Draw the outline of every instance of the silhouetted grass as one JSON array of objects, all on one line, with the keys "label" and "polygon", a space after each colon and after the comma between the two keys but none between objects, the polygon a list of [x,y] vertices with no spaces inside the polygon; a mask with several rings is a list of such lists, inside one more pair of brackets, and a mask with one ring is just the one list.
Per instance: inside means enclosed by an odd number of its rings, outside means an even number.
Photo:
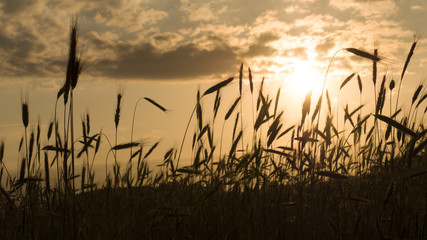
[{"label": "silhouetted grass", "polygon": [[[341,49],[373,62],[374,88],[376,95],[374,112],[368,114],[361,104],[353,109],[346,105],[341,123],[333,113],[327,89],[323,90],[313,110],[310,91],[301,107],[302,118],[297,125],[289,125],[282,120],[287,113],[278,109],[279,88],[274,99],[263,88],[264,79],[257,88],[249,67],[248,76],[251,98],[256,98],[256,107],[252,104],[252,127],[243,130],[242,106],[246,104],[243,89],[244,74],[242,64],[239,71],[239,89],[232,104],[221,103],[221,91],[234,81],[235,75],[216,84],[201,94],[197,93],[196,104],[188,122],[179,151],[173,148],[166,152],[162,164],[155,169],[149,169],[147,159],[158,146],[158,142],[148,148],[133,140],[133,124],[138,103],[142,98],[163,112],[168,110],[150,97],[141,97],[134,106],[130,142],[117,143],[122,92],[117,93],[117,105],[113,118],[115,125],[114,146],[103,132],[91,133],[89,114],[82,118],[82,136],[74,138],[73,91],[84,66],[77,55],[77,23],[73,22],[70,34],[70,46],[66,80],[56,99],[64,98],[63,128],[55,115],[47,133],[47,145],[40,146],[40,128],[27,139],[29,105],[27,99],[21,103],[25,138],[21,141],[19,152],[24,151],[20,175],[13,178],[7,171],[3,157],[6,150],[3,141],[0,147],[0,181],[0,209],[0,239],[374,239],[427,239],[427,131],[422,121],[417,120],[417,112],[425,113],[426,86],[420,83],[413,95],[407,116],[398,108],[399,94],[396,100],[396,109],[392,112],[393,94],[386,95],[386,82],[391,93],[397,81],[383,77],[380,90],[376,90],[376,63],[381,60],[376,51],[372,54],[353,48]],[[114,155],[113,176],[110,175],[108,153],[105,160],[106,178],[104,184],[96,185],[93,164],[102,143],[109,145],[108,150]],[[182,150],[193,116],[196,122],[191,145],[192,158],[189,166],[179,165]],[[122,169],[117,159],[117,152],[130,151],[126,169]],[[203,101],[215,102],[212,110],[213,120],[207,121],[203,117],[209,110],[203,108]],[[224,135],[232,140],[230,145],[223,146],[224,124],[234,124],[233,131]],[[402,71],[399,88],[415,47],[415,40]],[[339,85],[340,90],[346,87],[357,73],[352,73]],[[56,162],[56,182],[48,174]],[[363,91],[361,77],[357,74],[361,103]],[[82,173],[75,172],[75,163],[82,160]],[[383,109],[388,96],[391,109],[387,115]],[[217,117],[218,109],[225,106],[225,117]],[[324,96],[327,100],[328,111],[321,112]],[[216,133],[214,123],[222,124],[221,134]],[[246,134],[253,137],[252,141],[242,141]],[[289,138],[286,145],[279,139]],[[81,188],[75,183],[79,178]]]}]

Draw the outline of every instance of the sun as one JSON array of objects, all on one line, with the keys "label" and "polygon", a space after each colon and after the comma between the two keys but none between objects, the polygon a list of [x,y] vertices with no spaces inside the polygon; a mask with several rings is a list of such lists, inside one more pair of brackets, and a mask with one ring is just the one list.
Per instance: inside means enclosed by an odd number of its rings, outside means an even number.
[{"label": "sun", "polygon": [[309,61],[295,60],[292,64],[292,71],[287,79],[288,87],[290,87],[292,93],[293,93],[299,97],[304,96],[311,90],[315,93],[322,91],[323,82],[322,77],[319,71],[314,68],[314,63]]}]

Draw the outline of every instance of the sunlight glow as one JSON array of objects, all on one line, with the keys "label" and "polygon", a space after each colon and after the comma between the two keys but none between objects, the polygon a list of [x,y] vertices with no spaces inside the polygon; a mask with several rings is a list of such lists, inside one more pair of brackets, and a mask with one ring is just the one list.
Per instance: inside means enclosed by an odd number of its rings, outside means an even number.
[{"label": "sunlight glow", "polygon": [[323,80],[321,75],[318,70],[315,69],[310,61],[295,60],[293,64],[293,69],[287,80],[292,92],[299,97],[305,96],[309,91],[313,89],[313,93],[320,93],[322,89]]}]

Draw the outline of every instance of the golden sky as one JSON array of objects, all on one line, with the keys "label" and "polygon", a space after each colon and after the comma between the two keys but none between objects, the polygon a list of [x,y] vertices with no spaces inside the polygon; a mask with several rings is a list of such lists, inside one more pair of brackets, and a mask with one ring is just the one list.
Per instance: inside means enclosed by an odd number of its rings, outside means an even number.
[{"label": "golden sky", "polygon": [[[18,143],[23,134],[20,109],[22,92],[29,92],[30,126],[35,127],[39,118],[44,134],[53,117],[56,95],[64,79],[66,67],[70,21],[71,16],[77,16],[79,24],[79,51],[83,58],[89,61],[88,69],[81,75],[75,93],[76,102],[75,117],[77,122],[86,111],[91,115],[93,131],[102,130],[113,139],[114,125],[115,95],[120,87],[124,88],[122,120],[119,130],[119,142],[129,141],[131,118],[136,101],[141,97],[150,97],[172,111],[165,115],[145,102],[137,109],[136,138],[145,140],[148,145],[162,139],[157,159],[170,147],[178,147],[187,122],[195,103],[197,89],[205,90],[214,83],[236,75],[241,63],[252,68],[256,85],[265,76],[267,89],[274,95],[278,87],[282,88],[281,107],[285,109],[285,120],[292,124],[297,122],[302,99],[306,92],[313,88],[318,93],[332,55],[339,49],[351,47],[371,52],[377,47],[383,60],[379,65],[379,76],[398,79],[415,34],[420,39],[403,84],[402,94],[409,96],[419,84],[426,80],[427,58],[427,41],[424,37],[427,29],[427,2],[423,0],[266,0],[262,1],[244,0],[81,0],[0,0],[0,130],[0,138],[5,141],[8,167],[12,169],[16,168]],[[372,86],[371,73],[372,63],[341,51],[332,64],[327,86],[334,99],[343,79],[353,72],[359,73],[365,86]],[[357,84],[352,83],[340,94],[350,103],[359,104]],[[238,85],[233,84],[225,91],[226,109],[237,95]],[[363,103],[369,105],[373,98],[367,95]],[[205,107],[210,108],[212,100],[206,100]],[[246,111],[249,119],[251,106]],[[244,90],[249,93],[247,85]]]}]

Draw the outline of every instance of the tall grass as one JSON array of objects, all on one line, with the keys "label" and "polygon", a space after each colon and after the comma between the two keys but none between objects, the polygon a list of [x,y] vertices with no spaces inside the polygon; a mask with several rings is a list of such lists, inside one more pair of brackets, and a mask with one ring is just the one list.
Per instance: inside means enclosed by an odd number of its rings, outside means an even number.
[{"label": "tall grass", "polygon": [[[163,112],[168,110],[150,97],[142,97],[135,103],[129,142],[118,143],[118,139],[122,102],[122,92],[118,92],[114,117],[115,132],[113,145],[103,132],[92,133],[89,113],[82,118],[82,135],[75,138],[73,94],[85,65],[78,55],[77,20],[71,23],[69,55],[65,81],[57,96],[56,103],[62,97],[64,101],[62,132],[56,113],[47,131],[47,145],[41,146],[41,130],[38,123],[36,133],[32,130],[29,141],[26,135],[30,124],[28,100],[22,101],[22,117],[24,136],[19,150],[22,157],[20,177],[12,177],[7,170],[3,157],[6,150],[4,143],[0,144],[0,180],[5,178],[7,182],[0,181],[0,235],[2,239],[118,239],[179,239],[183,238],[206,239],[308,239],[398,239],[424,239],[427,233],[427,131],[423,123],[427,97],[425,87],[421,82],[410,99],[410,112],[401,111],[399,103],[401,96],[392,94],[396,84],[400,86],[416,45],[414,41],[398,82],[383,76],[380,89],[376,89],[377,62],[382,60],[375,50],[373,54],[354,48],[341,49],[373,63],[373,88],[376,96],[374,112],[368,113],[363,104],[366,88],[362,88],[361,76],[353,72],[338,86],[340,91],[356,78],[359,89],[360,105],[352,109],[347,105],[342,109],[332,110],[329,93],[325,86],[328,71],[332,68],[332,58],[326,72],[321,95],[314,106],[311,93],[307,94],[301,109],[301,119],[293,126],[282,120],[287,113],[279,108],[280,88],[273,98],[263,88],[264,78],[258,86],[249,67],[247,80],[241,64],[238,74],[239,87],[233,102],[226,104],[222,103],[221,90],[228,88],[237,76],[232,76],[197,94],[196,103],[186,127],[180,149],[171,148],[164,154],[163,163],[151,170],[147,161],[160,142],[147,147],[133,138],[134,124],[138,105],[142,99]],[[106,182],[96,185],[93,165],[102,142],[109,150],[105,160]],[[191,148],[191,161],[187,166],[179,163],[193,117],[195,122]],[[249,85],[251,99],[256,99],[256,104],[251,103],[252,121],[243,118],[246,79]],[[121,151],[130,151],[126,169],[121,169],[117,154]],[[212,120],[206,120],[210,110],[203,108],[205,101],[213,101]],[[113,153],[113,180],[109,171],[109,153]],[[48,174],[56,164],[56,181]],[[80,175],[76,170],[76,163],[80,159],[82,163]],[[224,133],[225,124],[233,126],[232,131]],[[327,103],[327,111],[321,111],[324,97]],[[390,102],[390,111],[384,111],[385,102]],[[244,142],[244,136],[251,136],[252,141]],[[416,119],[419,113],[423,114],[422,119]],[[391,93],[386,95],[386,85]],[[395,112],[391,111],[394,102]]]}]

